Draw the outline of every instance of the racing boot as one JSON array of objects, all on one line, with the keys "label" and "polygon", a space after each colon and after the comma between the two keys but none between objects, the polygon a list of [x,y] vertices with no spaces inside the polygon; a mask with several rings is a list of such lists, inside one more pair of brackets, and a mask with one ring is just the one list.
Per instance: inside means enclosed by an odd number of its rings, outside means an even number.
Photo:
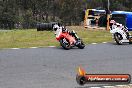
[{"label": "racing boot", "polygon": [[70,32],[70,36],[71,35],[77,40],[80,38],[78,37],[76,32],[74,30]]}]

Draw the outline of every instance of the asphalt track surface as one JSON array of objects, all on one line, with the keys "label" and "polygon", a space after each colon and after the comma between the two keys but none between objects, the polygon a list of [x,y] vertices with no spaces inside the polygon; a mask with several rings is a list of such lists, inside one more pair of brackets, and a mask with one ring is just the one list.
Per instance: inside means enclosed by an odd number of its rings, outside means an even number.
[{"label": "asphalt track surface", "polygon": [[[86,69],[87,73],[92,73],[97,74],[95,73],[106,74],[114,73],[119,74],[126,73],[132,75],[132,45],[116,45],[112,43],[108,43],[104,44],[99,44],[93,45],[91,44],[86,46],[84,50],[75,48],[70,50],[64,50],[61,48],[55,48],[57,47],[51,48],[46,48],[26,49],[22,49],[14,50],[8,49],[4,50],[0,50],[0,88],[87,88],[90,86],[101,86],[98,84],[93,84],[85,85],[81,87],[77,84],[75,79],[77,71],[78,66],[82,66],[85,70]],[[100,84],[103,85],[107,85],[105,84]]]}]

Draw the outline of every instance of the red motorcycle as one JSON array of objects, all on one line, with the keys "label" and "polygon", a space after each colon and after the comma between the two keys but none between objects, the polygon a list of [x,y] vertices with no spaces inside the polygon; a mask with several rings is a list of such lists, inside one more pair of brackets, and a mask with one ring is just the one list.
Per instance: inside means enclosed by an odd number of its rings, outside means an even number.
[{"label": "red motorcycle", "polygon": [[63,48],[67,50],[71,49],[71,48],[76,46],[77,47],[81,49],[83,49],[85,46],[83,42],[77,35],[75,32],[75,31],[70,32],[65,28],[62,26],[58,26],[56,23],[53,27],[53,29],[55,32],[56,38],[60,43],[60,44]]}]

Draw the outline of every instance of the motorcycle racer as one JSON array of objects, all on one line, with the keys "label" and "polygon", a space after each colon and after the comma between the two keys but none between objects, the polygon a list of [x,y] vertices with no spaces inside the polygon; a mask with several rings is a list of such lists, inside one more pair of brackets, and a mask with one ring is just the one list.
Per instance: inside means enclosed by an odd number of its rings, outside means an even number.
[{"label": "motorcycle racer", "polygon": [[110,28],[112,29],[119,28],[123,30],[125,32],[126,32],[128,39],[130,35],[130,34],[127,29],[127,27],[122,25],[122,24],[117,23],[115,20],[111,20],[110,23]]},{"label": "motorcycle racer", "polygon": [[78,40],[79,38],[76,34],[76,32],[74,30],[70,32],[65,26],[60,26],[57,24],[56,23],[53,27],[53,30],[56,31],[58,30],[64,33],[65,32],[69,33],[69,35],[73,35],[71,36],[76,37],[74,38]]},{"label": "motorcycle racer", "polygon": [[125,26],[116,22],[113,20],[111,20],[110,23],[110,33],[112,33],[112,35],[117,44],[121,45],[123,43],[127,43],[131,44],[132,42],[132,37],[130,33],[128,32],[128,28]]},{"label": "motorcycle racer", "polygon": [[75,46],[81,49],[83,49],[85,46],[82,40],[83,39],[80,39],[77,35],[77,34],[74,30],[70,32],[70,31],[63,26],[56,24],[53,25],[53,29],[55,32],[56,38],[60,43],[60,44],[63,48],[67,50]]}]

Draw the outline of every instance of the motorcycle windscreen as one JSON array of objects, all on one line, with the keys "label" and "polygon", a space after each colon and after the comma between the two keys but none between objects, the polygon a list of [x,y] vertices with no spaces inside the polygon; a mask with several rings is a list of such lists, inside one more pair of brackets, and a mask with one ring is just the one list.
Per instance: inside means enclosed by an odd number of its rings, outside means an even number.
[{"label": "motorcycle windscreen", "polygon": [[116,22],[121,24],[125,26],[126,26],[126,15],[124,14],[112,14],[112,16],[111,20],[115,20]]}]

